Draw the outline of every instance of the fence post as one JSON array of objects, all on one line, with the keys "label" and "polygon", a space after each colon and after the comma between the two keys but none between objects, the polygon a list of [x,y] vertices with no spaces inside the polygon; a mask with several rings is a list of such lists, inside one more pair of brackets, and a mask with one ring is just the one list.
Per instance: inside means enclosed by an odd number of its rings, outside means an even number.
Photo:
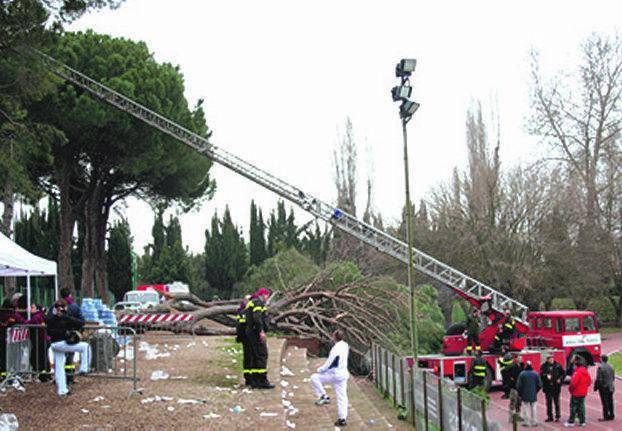
[{"label": "fence post", "polygon": [[460,386],[457,386],[457,413],[458,431],[462,431],[462,392]]},{"label": "fence post", "polygon": [[414,426],[416,430],[416,411],[415,388],[415,371],[414,367],[409,367],[410,389],[411,417],[413,426]]},{"label": "fence post", "polygon": [[[443,419],[443,407],[442,386],[442,377],[438,377],[438,409],[439,425],[441,430],[445,429],[444,428]],[[486,431],[488,430],[483,430]]]},{"label": "fence post", "polygon": [[383,386],[384,394],[385,396],[391,394],[389,393],[388,382],[388,375],[389,371],[388,362],[388,352],[386,349],[384,352],[385,371],[384,388]]},{"label": "fence post", "polygon": [[402,357],[401,356],[399,362],[400,364],[399,369],[400,389],[402,405],[405,407],[406,406],[405,397],[405,389],[403,363],[404,362]]},{"label": "fence post", "polygon": [[425,430],[428,431],[429,427],[428,422],[428,418],[429,414],[428,409],[428,404],[427,383],[427,372],[423,371],[425,372],[422,372],[423,382],[424,412],[424,416]]},{"label": "fence post", "polygon": [[481,402],[482,420],[482,430],[484,431],[488,431],[488,427],[486,413],[486,399],[482,398]]},{"label": "fence post", "polygon": [[396,369],[396,365],[395,356],[392,352],[392,370],[393,392],[393,403],[394,407],[398,405],[397,400],[397,386]]},{"label": "fence post", "polygon": [[512,413],[513,431],[518,431],[518,416],[516,413],[512,412]]}]

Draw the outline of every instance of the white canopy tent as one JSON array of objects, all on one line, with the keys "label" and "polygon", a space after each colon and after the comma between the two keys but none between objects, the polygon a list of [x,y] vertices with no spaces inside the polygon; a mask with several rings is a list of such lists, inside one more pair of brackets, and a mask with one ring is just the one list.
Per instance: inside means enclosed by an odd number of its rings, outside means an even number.
[{"label": "white canopy tent", "polygon": [[57,263],[37,256],[29,252],[1,233],[0,234],[0,277],[26,277],[27,281],[27,297],[28,317],[30,317],[31,295],[30,277],[34,276],[54,276],[55,298],[58,298]]}]

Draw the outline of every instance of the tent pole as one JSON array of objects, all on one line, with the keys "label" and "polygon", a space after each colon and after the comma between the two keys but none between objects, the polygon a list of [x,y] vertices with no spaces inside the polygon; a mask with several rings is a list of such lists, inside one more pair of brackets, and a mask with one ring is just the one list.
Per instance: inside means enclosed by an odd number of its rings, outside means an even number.
[{"label": "tent pole", "polygon": [[31,288],[30,277],[30,273],[27,273],[27,315],[29,320],[31,317]]},{"label": "tent pole", "polygon": [[55,273],[54,277],[55,293],[55,297],[54,301],[57,301],[59,298],[58,280],[58,277]]}]

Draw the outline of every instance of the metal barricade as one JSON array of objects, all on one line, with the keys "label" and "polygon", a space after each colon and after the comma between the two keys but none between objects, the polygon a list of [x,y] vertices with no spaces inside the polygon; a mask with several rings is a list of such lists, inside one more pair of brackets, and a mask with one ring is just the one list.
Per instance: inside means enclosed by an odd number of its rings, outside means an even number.
[{"label": "metal barricade", "polygon": [[187,336],[194,339],[196,330],[194,316],[189,313],[145,313],[141,314],[135,313],[122,313],[118,315],[118,325],[121,327],[132,328],[137,334],[141,334],[149,332],[150,335],[156,335],[166,337],[172,337]]},{"label": "metal barricade", "polygon": [[29,329],[25,327],[12,326],[12,327],[3,328],[4,336],[4,349],[3,378],[0,387],[2,389],[16,381],[22,385],[22,375],[30,370],[30,353],[31,347]]},{"label": "metal barricade", "polygon": [[[81,341],[89,344],[91,353],[88,376],[93,378],[114,379],[132,381],[132,388],[129,394],[139,393],[137,369],[137,353],[139,342],[139,338],[133,328],[114,326],[84,326],[81,331]],[[5,346],[6,350],[5,359],[6,376],[2,383],[3,387],[15,379],[19,379],[49,376],[54,369],[52,349],[45,332],[45,326],[39,325],[16,325],[6,329]],[[75,362],[85,360],[77,354],[68,353],[69,357],[73,358],[71,363],[66,363],[65,372],[69,368],[75,368]]]}]

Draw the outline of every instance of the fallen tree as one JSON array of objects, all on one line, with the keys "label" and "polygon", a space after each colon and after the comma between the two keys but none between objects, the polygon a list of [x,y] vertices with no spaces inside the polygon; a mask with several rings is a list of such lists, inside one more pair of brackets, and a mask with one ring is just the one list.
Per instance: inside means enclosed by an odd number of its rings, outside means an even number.
[{"label": "fallen tree", "polygon": [[[270,329],[279,333],[317,339],[322,343],[330,343],[332,331],[342,328],[354,354],[363,357],[368,354],[372,340],[399,353],[408,339],[408,293],[403,287],[390,279],[382,278],[366,279],[340,284],[336,281],[332,271],[326,269],[307,284],[294,288],[274,292],[268,302],[268,317]],[[197,334],[206,335],[234,334],[236,322],[235,315],[243,299],[204,301],[192,294],[184,293],[166,294],[165,302],[149,310],[148,313],[189,313],[194,318],[189,322],[146,324],[151,329],[163,329],[179,332],[192,331]]]}]

